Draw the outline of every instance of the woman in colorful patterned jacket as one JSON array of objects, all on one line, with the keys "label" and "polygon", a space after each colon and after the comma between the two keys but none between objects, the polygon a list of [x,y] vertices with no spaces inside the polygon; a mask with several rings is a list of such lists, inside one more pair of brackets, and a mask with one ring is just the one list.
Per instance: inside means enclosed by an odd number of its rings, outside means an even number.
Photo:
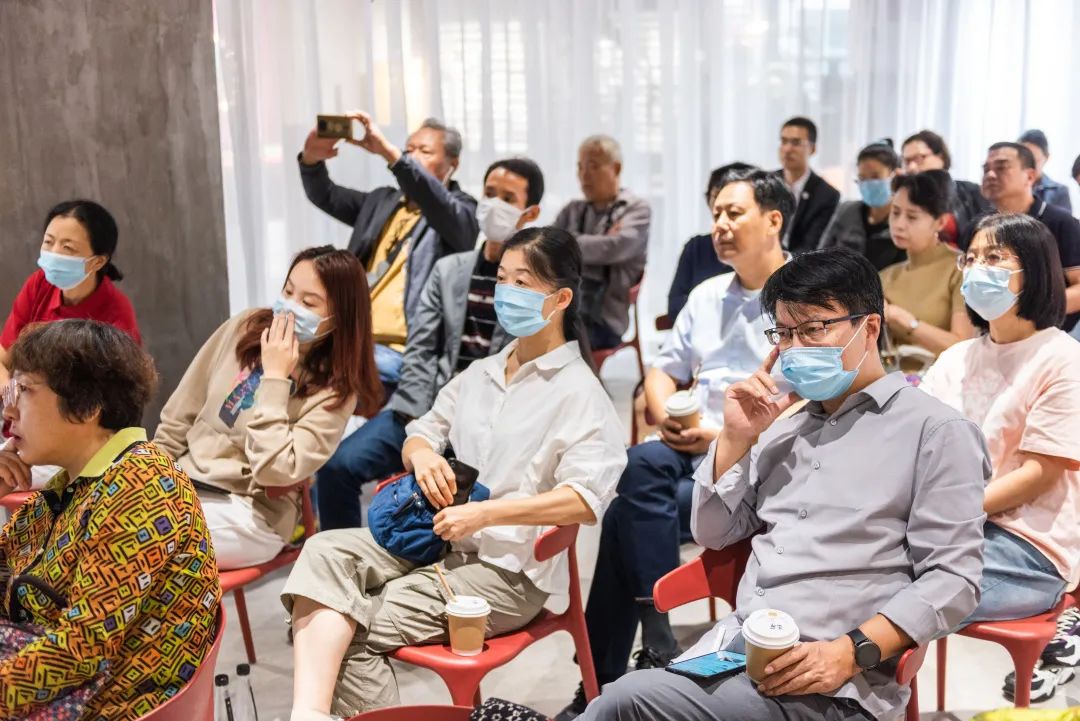
[{"label": "woman in colorful patterned jacket", "polygon": [[34,639],[0,662],[0,718],[21,718],[65,702],[74,689],[96,688],[81,718],[90,720],[133,721],[169,699],[189,680],[212,644],[220,594],[216,562],[202,513],[189,478],[137,427],[157,381],[152,361],[125,332],[98,321],[71,319],[27,329],[9,351],[13,377],[3,392],[3,414],[11,435],[0,450],[0,496],[29,487],[29,465],[51,464],[63,469],[15,513],[0,535],[0,624],[35,628]]}]

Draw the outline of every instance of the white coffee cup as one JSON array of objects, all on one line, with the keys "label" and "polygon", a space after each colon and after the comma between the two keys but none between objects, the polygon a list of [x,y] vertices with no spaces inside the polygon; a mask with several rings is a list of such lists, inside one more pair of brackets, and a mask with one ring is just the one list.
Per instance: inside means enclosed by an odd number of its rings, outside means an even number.
[{"label": "white coffee cup", "polygon": [[742,624],[742,635],[745,642],[747,675],[756,683],[761,683],[765,676],[764,670],[767,664],[793,647],[799,640],[799,630],[793,618],[785,612],[773,609],[759,609],[751,614]]},{"label": "white coffee cup", "polygon": [[700,424],[700,405],[698,400],[692,392],[683,390],[676,392],[669,397],[665,403],[665,411],[671,419],[676,421],[684,428],[697,428]]},{"label": "white coffee cup", "polygon": [[479,597],[473,596],[458,595],[446,605],[451,651],[457,655],[468,656],[478,655],[483,649],[487,619],[491,611],[487,601]]}]

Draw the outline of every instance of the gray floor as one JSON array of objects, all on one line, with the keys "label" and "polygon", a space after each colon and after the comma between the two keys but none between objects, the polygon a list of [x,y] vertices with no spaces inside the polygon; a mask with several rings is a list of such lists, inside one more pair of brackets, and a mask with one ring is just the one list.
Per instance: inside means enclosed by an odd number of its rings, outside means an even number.
[{"label": "gray floor", "polygon": [[[1007,653],[997,645],[954,636],[951,640],[947,697],[949,713],[938,714],[931,711],[936,704],[935,665],[932,652],[920,675],[922,720],[967,720],[978,712],[1008,705],[999,693],[1003,677],[1012,668]],[[483,688],[484,695],[515,700],[552,715],[569,701],[580,679],[576,666],[571,661],[573,650],[569,635],[559,633],[532,646],[511,664],[489,674]],[[284,571],[247,590],[259,661],[252,672],[261,718],[265,721],[288,721],[292,689],[292,666],[291,647],[287,645],[283,610],[276,597],[288,571]],[[449,695],[439,679],[431,672],[411,667],[398,667],[398,678],[404,703],[449,703]],[[629,416],[629,397],[636,381],[632,355],[624,352],[605,365],[603,376],[624,418]],[[677,635],[686,644],[708,629],[707,607],[703,601],[677,610],[671,614]],[[225,603],[230,622],[217,671],[227,674],[246,659],[231,599]],[[599,529],[590,527],[582,532],[578,546],[584,574],[583,589],[587,590],[595,560]],[[1059,690],[1045,708],[1059,708],[1080,705],[1080,681],[1075,680]],[[566,601],[558,598],[551,605],[561,609]],[[686,548],[687,558],[696,552]]]}]

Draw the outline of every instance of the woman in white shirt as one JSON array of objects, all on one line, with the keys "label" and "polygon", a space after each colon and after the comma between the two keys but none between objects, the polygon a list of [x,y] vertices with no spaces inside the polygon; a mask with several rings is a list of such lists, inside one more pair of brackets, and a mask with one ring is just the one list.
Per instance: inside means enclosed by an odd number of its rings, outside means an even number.
[{"label": "woman in white shirt", "polygon": [[[622,430],[610,401],[592,367],[577,297],[582,264],[580,250],[573,236],[555,227],[523,229],[508,241],[499,266],[494,306],[501,326],[518,338],[499,354],[473,363],[440,392],[430,413],[408,425],[402,460],[438,512],[434,531],[452,545],[442,563],[454,594],[482,596],[492,607],[486,632],[489,637],[522,628],[539,613],[548,596],[568,590],[566,554],[540,564],[533,556],[533,541],[549,526],[597,522],[613,495],[626,461]],[[293,721],[327,719],[330,712],[344,716],[398,703],[397,687],[386,655],[401,646],[447,642],[445,595],[433,566],[418,567],[383,550],[366,528],[328,531],[309,538],[281,596],[293,619],[295,672]],[[456,488],[453,473],[441,454],[450,444],[459,460],[480,470],[479,481],[491,491],[490,500],[448,507]]]}]

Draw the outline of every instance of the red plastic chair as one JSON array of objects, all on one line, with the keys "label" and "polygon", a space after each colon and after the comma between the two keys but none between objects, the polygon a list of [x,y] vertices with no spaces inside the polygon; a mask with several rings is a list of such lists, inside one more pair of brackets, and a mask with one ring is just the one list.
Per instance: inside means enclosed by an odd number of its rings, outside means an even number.
[{"label": "red plastic chair", "polygon": [[139,721],[214,721],[214,704],[213,685],[215,665],[224,636],[225,624],[224,607],[219,605],[217,617],[217,634],[207,654],[187,684],[181,688],[179,692],[160,706],[141,717]]},{"label": "red plastic chair", "polygon": [[[722,550],[706,550],[699,557],[667,574],[654,584],[654,602],[658,611],[667,612],[674,608],[705,598],[716,597],[722,598],[734,607],[738,583],[744,571],[751,552],[751,541],[747,539]],[[911,696],[906,711],[905,721],[919,721],[917,675],[928,648],[924,647],[907,650],[900,659],[896,674],[897,683],[911,687]]]},{"label": "red plastic chair", "polygon": [[445,706],[424,705],[420,706],[402,706],[383,708],[359,714],[347,720],[348,721],[468,721],[474,708],[462,706]]},{"label": "red plastic chair", "polygon": [[[511,661],[530,645],[557,631],[567,631],[573,638],[586,696],[589,701],[599,695],[599,688],[592,660],[579,581],[579,570],[575,546],[579,525],[553,527],[541,535],[534,544],[534,556],[538,562],[548,561],[564,551],[568,552],[569,568],[569,606],[562,614],[556,614],[545,609],[527,625],[517,631],[487,639],[481,653],[476,656],[466,657],[453,654],[448,645],[405,646],[388,655],[393,659],[432,670],[443,680],[450,692],[454,704],[458,706],[477,705],[481,702],[480,683],[490,671]],[[406,474],[399,474],[381,481],[376,488],[376,494],[387,485]]]},{"label": "red plastic chair", "polygon": [[613,348],[593,351],[592,355],[594,364],[598,373],[606,360],[622,349],[631,348],[635,351],[639,377],[644,378],[644,370],[640,339],[640,315],[638,305],[638,299],[643,279],[629,289],[628,295],[630,303],[634,310],[634,332],[630,340],[621,342]]},{"label": "red plastic chair", "polygon": [[29,491],[27,492],[13,492],[8,494],[0,499],[0,507],[3,507],[8,513],[10,518],[36,491]]},{"label": "red plastic chair", "polygon": [[[232,591],[248,660],[252,664],[256,663],[256,655],[247,611],[244,587],[280,568],[294,563],[300,553],[300,545],[289,545],[270,561],[258,565],[234,569],[219,571],[220,582],[223,594]],[[315,533],[316,520],[310,493],[311,479],[306,479],[296,485],[279,488],[267,488],[267,495],[271,498],[278,498],[293,492],[300,492],[301,496],[302,521],[304,529],[304,541]]]},{"label": "red plastic chair", "polygon": [[[1015,671],[1015,686],[1014,705],[1018,708],[1028,708],[1030,704],[1032,673],[1043,650],[1055,634],[1057,617],[1066,608],[1076,603],[1075,599],[1067,594],[1055,607],[1048,612],[1027,618],[1015,620],[974,623],[957,632],[959,635],[993,642],[1005,647],[1013,660]],[[937,699],[938,711],[943,711],[945,706],[947,649],[947,637],[937,640]]]}]

